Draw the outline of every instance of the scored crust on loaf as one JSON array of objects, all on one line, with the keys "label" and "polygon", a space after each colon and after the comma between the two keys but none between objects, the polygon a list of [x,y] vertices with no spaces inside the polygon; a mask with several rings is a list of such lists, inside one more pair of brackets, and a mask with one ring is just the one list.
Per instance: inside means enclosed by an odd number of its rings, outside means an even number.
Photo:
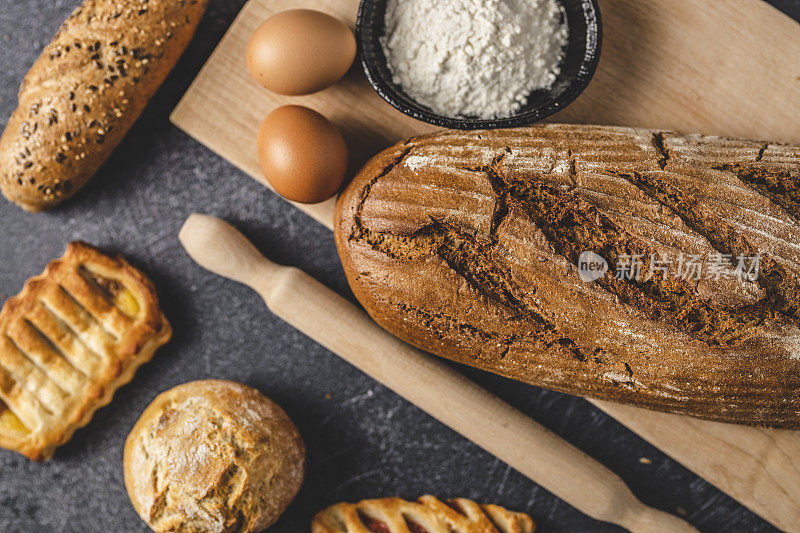
[{"label": "scored crust on loaf", "polygon": [[97,409],[108,404],[117,389],[131,380],[137,368],[151,359],[156,349],[167,342],[172,329],[160,309],[152,283],[140,272],[120,257],[111,257],[84,243],[70,243],[63,257],[50,263],[42,274],[28,280],[20,293],[6,302],[0,314],[0,446],[16,451],[33,460],[49,459],[56,448],[69,440],[75,430],[87,424]]},{"label": "scored crust on loaf", "polygon": [[74,195],[93,175],[122,139],[173,67],[191,39],[207,5],[207,0],[85,0],[64,23],[28,72],[20,88],[18,106],[12,115],[0,141],[0,189],[9,200],[30,211],[47,209]]},{"label": "scored crust on loaf", "polygon": [[[440,133],[411,139],[374,157],[339,198],[336,221],[337,244],[350,285],[370,315],[389,331],[427,351],[535,385],[579,395],[609,399],[717,420],[800,428],[800,174],[800,146],[617,127],[548,125],[514,130]],[[719,279],[688,280],[656,272],[652,279],[617,279],[616,263],[624,257],[641,256],[644,274],[655,264],[655,259],[697,256],[707,260],[719,255]],[[585,250],[606,258],[609,270],[594,282],[583,282],[576,264]],[[733,275],[738,256],[761,256],[758,280],[739,280]]]},{"label": "scored crust on loaf", "polygon": [[450,499],[445,503],[433,496],[421,496],[415,503],[397,498],[389,498],[365,500],[355,504],[341,503],[332,506],[318,513],[312,521],[312,533],[530,533],[534,532],[535,524],[527,514],[509,511],[499,506],[490,504],[480,505],[470,500],[462,498]]}]

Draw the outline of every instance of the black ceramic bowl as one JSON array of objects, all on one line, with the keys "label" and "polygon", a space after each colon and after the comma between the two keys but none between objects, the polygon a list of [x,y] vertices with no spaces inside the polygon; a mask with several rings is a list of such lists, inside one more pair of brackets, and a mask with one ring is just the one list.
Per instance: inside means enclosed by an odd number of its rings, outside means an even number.
[{"label": "black ceramic bowl", "polygon": [[596,0],[558,0],[565,10],[569,33],[565,56],[561,64],[561,73],[550,89],[534,91],[529,97],[526,104],[512,116],[498,119],[452,118],[436,114],[431,109],[416,102],[393,82],[380,39],[384,35],[386,0],[361,0],[356,28],[362,66],[373,88],[390,104],[402,112],[419,120],[443,127],[454,129],[488,129],[518,127],[540,121],[569,105],[587,86],[596,69],[600,54],[602,33],[599,8]]}]

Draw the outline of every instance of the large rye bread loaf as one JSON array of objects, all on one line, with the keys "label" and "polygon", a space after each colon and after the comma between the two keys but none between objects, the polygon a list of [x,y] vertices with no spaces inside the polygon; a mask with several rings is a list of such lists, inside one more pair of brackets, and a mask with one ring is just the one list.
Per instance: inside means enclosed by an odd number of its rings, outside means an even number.
[{"label": "large rye bread loaf", "polygon": [[336,234],[338,247],[352,290],[370,314],[387,330],[432,353],[538,386],[716,420],[800,428],[800,168],[800,146],[624,128],[548,125],[527,129],[475,132],[448,132],[416,138],[388,149],[371,160],[341,196],[337,209]]}]

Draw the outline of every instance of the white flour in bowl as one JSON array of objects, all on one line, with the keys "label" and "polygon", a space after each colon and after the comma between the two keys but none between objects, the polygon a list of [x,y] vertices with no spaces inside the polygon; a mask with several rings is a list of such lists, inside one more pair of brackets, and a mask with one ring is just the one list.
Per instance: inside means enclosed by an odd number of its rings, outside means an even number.
[{"label": "white flour in bowl", "polygon": [[561,7],[556,0],[389,0],[386,13],[386,34],[381,40],[394,83],[400,85],[410,97],[441,115],[455,118],[469,116],[485,119],[508,117],[522,107],[533,90],[550,87],[558,76],[568,34]]}]

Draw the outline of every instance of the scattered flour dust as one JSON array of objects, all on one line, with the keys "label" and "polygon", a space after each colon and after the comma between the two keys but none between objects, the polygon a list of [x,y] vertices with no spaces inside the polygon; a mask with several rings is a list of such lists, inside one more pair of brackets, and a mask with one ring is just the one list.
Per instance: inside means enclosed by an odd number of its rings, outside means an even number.
[{"label": "scattered flour dust", "polygon": [[426,166],[431,163],[430,158],[425,156],[415,155],[410,155],[405,160],[405,164],[411,171],[415,171]]},{"label": "scattered flour dust", "polygon": [[386,13],[386,32],[381,41],[394,79],[412,98],[439,114],[451,117],[472,116],[487,119],[509,116],[523,106],[532,90],[550,88],[558,75],[568,34],[562,9],[556,0],[389,0]]}]

